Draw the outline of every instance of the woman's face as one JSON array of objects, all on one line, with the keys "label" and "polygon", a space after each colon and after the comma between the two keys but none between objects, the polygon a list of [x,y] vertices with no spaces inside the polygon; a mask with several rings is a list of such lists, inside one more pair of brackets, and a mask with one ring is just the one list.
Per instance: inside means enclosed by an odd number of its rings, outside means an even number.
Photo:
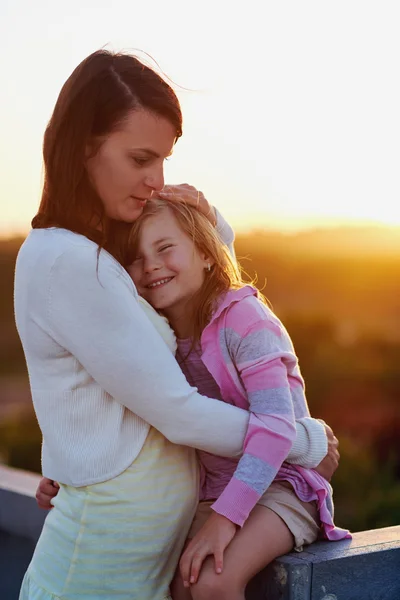
[{"label": "woman's face", "polygon": [[136,258],[128,270],[138,290],[138,293],[157,309],[162,311],[170,318],[182,316],[190,306],[190,301],[202,285],[205,277],[208,260],[196,247],[191,239],[180,227],[174,215],[168,208],[164,208],[154,215],[147,217],[143,223],[140,235]]},{"label": "woman's face", "polygon": [[94,155],[90,157],[90,147],[88,151],[89,157],[86,162],[86,166],[89,178],[103,204],[106,215],[110,218],[130,223],[136,220],[140,215],[146,202],[151,196],[153,192],[161,190],[164,185],[164,160],[171,155],[176,137],[176,132],[172,124],[166,119],[148,111],[141,109],[130,113],[125,121],[100,144]]}]

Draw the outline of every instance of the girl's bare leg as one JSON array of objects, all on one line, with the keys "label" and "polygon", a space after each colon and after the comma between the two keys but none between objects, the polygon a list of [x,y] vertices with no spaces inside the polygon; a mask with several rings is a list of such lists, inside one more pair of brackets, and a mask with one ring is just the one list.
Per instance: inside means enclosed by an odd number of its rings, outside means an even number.
[{"label": "girl's bare leg", "polygon": [[[192,600],[191,592],[189,588],[185,588],[183,584],[183,580],[179,568],[179,563],[178,565],[175,574],[170,586],[170,592],[173,600]],[[190,539],[187,539],[183,548],[182,553],[183,553],[189,543]]]},{"label": "girl's bare leg", "polygon": [[173,600],[192,600],[192,597],[190,589],[184,587],[182,578],[179,571],[179,566],[173,580],[170,586],[170,590],[171,594]]},{"label": "girl's bare leg", "polygon": [[[197,583],[190,588],[193,600],[245,600],[245,588],[250,579],[277,557],[290,552],[294,546],[294,539],[286,525],[276,513],[264,506],[256,505],[242,529],[236,535],[224,553],[224,566],[222,574],[215,574],[214,557],[208,557],[204,563]],[[181,600],[187,600],[183,596]]]}]

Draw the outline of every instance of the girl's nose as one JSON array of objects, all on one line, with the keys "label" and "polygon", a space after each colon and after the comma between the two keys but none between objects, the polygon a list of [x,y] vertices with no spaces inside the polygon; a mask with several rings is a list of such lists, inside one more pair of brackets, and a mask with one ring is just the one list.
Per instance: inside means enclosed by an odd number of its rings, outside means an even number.
[{"label": "girl's nose", "polygon": [[161,266],[160,261],[158,261],[156,257],[152,257],[145,260],[144,265],[144,271],[148,274],[160,269]]}]

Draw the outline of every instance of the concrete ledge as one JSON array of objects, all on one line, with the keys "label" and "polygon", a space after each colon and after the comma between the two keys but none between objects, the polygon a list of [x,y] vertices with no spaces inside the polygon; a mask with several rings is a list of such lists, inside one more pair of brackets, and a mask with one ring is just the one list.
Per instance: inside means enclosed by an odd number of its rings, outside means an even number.
[{"label": "concrete ledge", "polygon": [[278,559],[258,575],[248,586],[247,600],[400,600],[400,526],[355,533],[352,540],[345,540],[338,542],[319,542],[309,546],[303,553],[292,553]]},{"label": "concrete ledge", "polygon": [[[400,526],[355,533],[353,539],[336,542],[319,542],[309,546],[303,553],[292,553],[278,559],[255,577],[248,587],[246,594],[246,600],[400,600]],[[26,552],[31,553],[35,542],[39,536],[47,512],[38,508],[35,498],[35,491],[40,478],[34,474],[0,466],[0,531],[26,540]],[[2,564],[0,570],[0,583],[2,576]]]},{"label": "concrete ledge", "polygon": [[46,516],[48,511],[39,508],[36,502],[35,495],[36,489],[40,479],[38,475],[28,472],[11,468],[0,466],[0,531],[6,532],[15,536],[20,536],[36,542],[39,536]]}]

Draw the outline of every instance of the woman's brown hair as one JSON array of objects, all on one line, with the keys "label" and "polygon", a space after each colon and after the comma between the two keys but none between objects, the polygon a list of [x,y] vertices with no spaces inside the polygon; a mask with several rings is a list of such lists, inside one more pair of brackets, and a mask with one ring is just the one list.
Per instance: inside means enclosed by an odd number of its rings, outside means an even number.
[{"label": "woman's brown hair", "polygon": [[[221,241],[214,227],[205,216],[195,208],[184,203],[170,202],[154,198],[148,201],[142,214],[137,221],[133,224],[129,242],[129,252],[126,266],[132,263],[136,255],[143,225],[148,218],[162,210],[170,210],[175,217],[180,227],[192,240],[195,248],[210,259],[210,271],[206,271],[206,275],[203,284],[191,303],[193,329],[191,336],[194,344],[200,339],[202,332],[210,320],[215,308],[216,302],[221,295],[231,289],[238,289],[247,284],[242,278],[241,271],[237,263],[232,258],[227,248]],[[264,298],[260,293],[260,299],[264,302]]]},{"label": "woman's brown hair", "polygon": [[98,50],[80,63],[62,87],[52,115],[45,132],[43,147],[44,169],[44,183],[40,207],[32,222],[32,228],[62,227],[84,235],[106,249],[122,263],[126,262],[125,256],[126,242],[132,225],[106,218],[102,203],[89,181],[85,167],[86,149],[92,140],[100,139],[113,131],[132,110],[143,108],[167,119],[176,129],[176,139],[182,135],[182,117],[179,102],[172,88],[153,70],[131,55]]}]

